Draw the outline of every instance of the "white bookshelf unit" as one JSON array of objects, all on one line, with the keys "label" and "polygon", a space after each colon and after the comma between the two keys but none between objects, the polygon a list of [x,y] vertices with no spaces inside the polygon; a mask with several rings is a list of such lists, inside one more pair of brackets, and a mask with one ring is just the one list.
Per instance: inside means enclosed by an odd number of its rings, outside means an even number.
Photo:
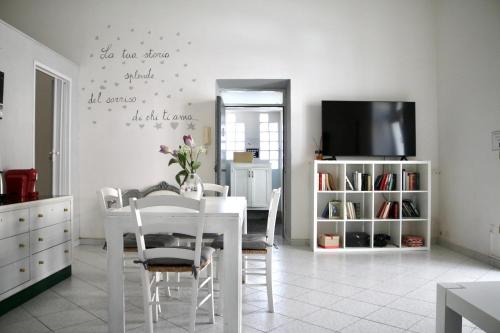
[{"label": "white bookshelf unit", "polygon": [[[431,165],[430,161],[348,160],[320,161],[313,162],[313,220],[310,243],[314,252],[378,251],[428,250],[430,248],[431,212]],[[346,183],[346,176],[353,182],[352,174],[357,171],[371,176],[369,190],[351,190]],[[369,234],[369,246],[360,247],[346,246],[346,232],[363,232]],[[398,202],[399,209],[394,218],[378,218],[377,214],[384,201]],[[340,238],[340,248],[323,248],[318,245],[318,238],[320,234],[337,234]],[[395,174],[395,184],[391,190],[376,190],[375,183],[378,176],[386,173]],[[412,190],[407,190],[403,185],[403,171],[418,173],[418,185]],[[338,218],[321,217],[330,201],[340,201],[341,210]],[[319,180],[318,173],[328,173],[333,177],[334,190],[319,190]],[[415,247],[408,247],[403,244],[403,236],[416,236],[423,237],[424,241],[423,246]],[[419,212],[419,217],[408,217],[403,210],[403,201],[410,200]],[[346,202],[354,202],[359,206],[357,219],[348,219]],[[375,234],[386,234],[390,236],[387,246],[383,247],[374,246],[374,238]]]}]

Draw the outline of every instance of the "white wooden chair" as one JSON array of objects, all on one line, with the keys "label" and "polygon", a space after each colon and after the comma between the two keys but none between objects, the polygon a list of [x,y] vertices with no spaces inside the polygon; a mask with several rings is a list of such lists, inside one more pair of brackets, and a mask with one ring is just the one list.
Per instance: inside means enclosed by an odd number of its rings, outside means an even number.
[{"label": "white wooden chair", "polygon": [[[109,210],[115,208],[122,208],[123,204],[121,190],[118,188],[104,187],[97,192],[98,200],[103,214],[105,217]],[[155,235],[149,235],[146,239],[146,246],[149,248],[171,246],[178,243],[178,239],[170,235],[160,234]],[[137,246],[135,236],[133,233],[128,233],[123,235],[124,248],[124,252],[137,252]],[[106,249],[106,243],[104,247]]]},{"label": "white wooden chair", "polygon": [[[153,320],[157,321],[160,309],[159,288],[161,281],[161,274],[165,272],[193,272],[189,332],[193,333],[195,329],[196,310],[208,301],[210,323],[214,323],[213,277],[212,254],[215,249],[208,247],[202,247],[202,239],[205,222],[205,199],[196,200],[179,196],[154,196],[137,199],[133,198],[130,200],[131,212],[137,224],[136,236],[143,292],[146,332],[153,333]],[[145,234],[166,233],[178,232],[196,237],[194,249],[190,247],[174,247],[147,249],[144,240]],[[197,212],[196,218],[189,222],[178,223],[173,219],[149,219],[147,215],[142,212],[147,207],[180,207]],[[207,295],[198,303],[198,292],[202,287],[207,287]],[[200,284],[200,276],[204,271],[207,275]]]},{"label": "white wooden chair", "polygon": [[204,193],[204,196],[206,196],[207,192],[219,193],[223,197],[227,197],[228,195],[229,190],[229,186],[227,186],[209,183],[203,183],[202,185]]},{"label": "white wooden chair", "polygon": [[[272,287],[272,261],[274,241],[274,237],[276,218],[281,192],[281,187],[272,191],[268,215],[266,234],[246,234],[242,235],[243,279],[247,286],[267,286],[268,308],[268,312],[274,312],[274,307]],[[252,283],[248,283],[247,276],[266,276],[266,283],[260,284]],[[223,249],[223,238],[219,237],[212,243],[212,247],[219,249]],[[264,267],[246,267],[249,261],[264,263]]]}]

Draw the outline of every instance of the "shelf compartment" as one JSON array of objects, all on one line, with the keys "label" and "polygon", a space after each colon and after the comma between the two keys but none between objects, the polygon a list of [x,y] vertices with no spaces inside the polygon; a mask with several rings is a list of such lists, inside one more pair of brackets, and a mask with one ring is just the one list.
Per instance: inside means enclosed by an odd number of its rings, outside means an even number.
[{"label": "shelf compartment", "polygon": [[[346,193],[345,206],[344,208],[345,212],[345,219],[350,221],[353,220],[371,220],[373,217],[373,192],[350,192]],[[354,209],[355,211],[356,218],[349,218],[352,213],[349,209],[349,202],[353,203],[356,208]]]},{"label": "shelf compartment", "polygon": [[[334,188],[335,188],[334,192],[341,191],[345,191],[345,183],[344,179],[345,171],[345,166],[342,164],[317,164],[317,172],[320,173],[325,173],[330,175],[333,179]],[[318,193],[323,192],[331,192],[329,191],[319,191],[319,179],[317,174],[315,176],[315,188]]]},{"label": "shelf compartment", "polygon": [[414,173],[418,174],[418,179],[417,186],[412,190],[417,191],[428,191],[428,181],[430,171],[428,164],[418,163],[412,163],[410,162],[402,164],[401,181],[402,185],[401,190],[403,191],[407,191],[411,188],[408,185],[408,178],[404,179],[405,172]]},{"label": "shelf compartment", "polygon": [[[335,201],[339,203],[337,205],[339,210],[337,213],[338,218],[332,219],[330,220],[340,220],[344,219],[344,194],[340,192],[338,193],[332,193],[328,195],[327,194],[323,195],[318,195],[316,198],[317,202],[316,213],[317,218],[323,220],[330,219],[329,211],[328,206],[330,202]],[[323,215],[325,212],[326,216]]]},{"label": "shelf compartment", "polygon": [[[364,192],[373,190],[373,164],[359,163],[349,163],[345,165],[345,175],[346,179],[344,180],[344,184],[346,191]],[[367,184],[365,189],[356,189],[356,183],[353,174],[357,172],[362,174],[366,174],[370,177],[363,179],[363,184]],[[347,184],[347,178],[353,187],[352,190]]]},{"label": "shelf compartment", "polygon": [[[424,192],[406,192],[402,194],[402,200],[400,209],[401,213],[401,217],[404,219],[421,219],[425,220],[429,217],[428,214],[429,209],[428,208],[429,204],[428,199],[429,198],[428,193]],[[403,210],[403,201],[407,200],[411,201],[418,211],[418,216],[405,216],[405,212]]]},{"label": "shelf compartment", "polygon": [[352,249],[357,248],[371,248],[372,246],[372,222],[351,222],[350,224],[349,220],[345,225],[346,233],[346,239],[348,238],[347,233],[353,232],[357,232],[366,233],[368,236],[368,241],[366,246],[350,246],[350,245],[346,243],[344,247]]},{"label": "shelf compartment", "polygon": [[[429,244],[428,233],[427,223],[422,223],[422,221],[402,221],[402,229],[401,227],[402,234],[401,239],[405,236],[416,236],[423,237],[424,242],[422,247],[420,248],[428,247]],[[406,246],[402,243],[402,247],[407,248],[411,248]],[[414,248],[418,248],[420,247],[416,247]]]},{"label": "shelf compartment", "polygon": [[[327,220],[317,224],[317,232],[318,238],[320,234],[338,234],[340,238],[340,245],[339,249],[344,247],[344,221],[342,220]],[[317,239],[316,240],[316,245],[318,249],[325,249],[321,247],[320,247],[318,243],[319,243],[319,239]],[[334,248],[332,249],[327,249],[330,250],[338,250]]]},{"label": "shelf compartment", "polygon": [[[375,192],[373,201],[374,205],[373,214],[373,218],[376,220],[393,220],[401,218],[401,192],[393,192],[379,193]],[[388,217],[382,218],[378,216],[382,206],[386,202],[394,202],[398,203],[399,207],[399,212],[396,216],[388,215]]]},{"label": "shelf compartment", "polygon": [[[401,191],[401,168],[400,164],[375,164],[374,166],[373,189],[376,191],[380,191],[386,192],[393,191]],[[380,190],[376,188],[377,179],[380,175],[382,181],[386,183],[390,180],[392,184],[390,188],[386,186],[381,188],[379,184]],[[384,180],[383,175],[391,175],[390,177],[386,176]]]},{"label": "shelf compartment", "polygon": [[394,220],[390,221],[386,220],[380,221],[375,221],[373,225],[373,232],[374,238],[373,243],[374,248],[385,248],[383,247],[379,247],[375,246],[375,236],[378,234],[385,234],[391,237],[390,238],[385,247],[397,247],[397,248],[401,247],[401,224],[400,220]]}]

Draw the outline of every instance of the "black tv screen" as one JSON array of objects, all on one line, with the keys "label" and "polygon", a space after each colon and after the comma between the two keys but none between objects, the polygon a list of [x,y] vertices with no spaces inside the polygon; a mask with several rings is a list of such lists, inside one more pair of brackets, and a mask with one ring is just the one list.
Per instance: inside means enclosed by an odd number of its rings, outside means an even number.
[{"label": "black tv screen", "polygon": [[415,108],[415,102],[385,101],[322,101],[322,139],[324,156],[416,156]]}]

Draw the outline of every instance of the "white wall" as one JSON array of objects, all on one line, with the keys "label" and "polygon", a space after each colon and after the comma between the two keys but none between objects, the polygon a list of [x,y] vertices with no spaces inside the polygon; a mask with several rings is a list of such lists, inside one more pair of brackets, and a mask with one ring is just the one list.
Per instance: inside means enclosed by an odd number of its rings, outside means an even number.
[{"label": "white wall", "polygon": [[[35,61],[45,65],[73,80],[71,125],[72,129],[71,146],[72,151],[71,162],[71,182],[72,194],[78,195],[79,191],[78,136],[79,125],[78,98],[78,66],[24,34],[0,20],[0,71],[5,72],[4,97],[4,116],[0,123],[0,169],[21,169],[34,168],[35,164],[34,141],[34,134],[35,124],[34,120],[35,110]],[[78,197],[76,197],[74,211],[74,236],[78,240],[79,222],[79,216]]]},{"label": "white wall", "polygon": [[500,161],[498,153],[491,150],[491,131],[500,129],[500,2],[493,0],[468,1],[464,0],[438,0],[438,54],[439,76],[438,80],[439,102],[439,139],[441,174],[440,178],[441,232],[444,239],[455,244],[487,255],[489,251],[489,234],[490,224],[500,224]]},{"label": "white wall", "polygon": [[[81,86],[87,90],[81,92],[81,199],[82,237],[103,237],[103,230],[97,212],[95,192],[100,186],[109,185],[125,187],[150,185],[163,178],[172,179],[174,170],[167,168],[167,160],[156,152],[159,143],[179,143],[179,136],[187,130],[155,130],[149,123],[142,130],[136,126],[124,126],[130,116],[129,109],[107,111],[106,106],[88,108],[89,91],[94,90],[105,80],[120,83],[119,89],[108,85],[105,91],[120,94],[130,94],[120,77],[124,69],[144,68],[138,61],[134,65],[112,62],[103,70],[101,62],[89,56],[112,40],[117,48],[161,47],[172,53],[170,61],[163,66],[152,64],[153,70],[167,81],[165,88],[159,83],[138,84],[133,90],[147,101],[134,106],[142,110],[166,107],[174,112],[191,113],[197,117],[195,137],[201,138],[201,127],[214,125],[215,80],[224,78],[259,79],[273,78],[291,79],[291,143],[292,211],[291,236],[295,239],[306,239],[311,221],[311,208],[303,189],[310,189],[311,169],[314,147],[313,138],[319,139],[321,99],[359,99],[412,100],[417,102],[417,158],[431,160],[438,167],[436,92],[436,60],[434,8],[432,0],[317,0],[238,1],[220,0],[209,1],[151,0],[146,3],[133,0],[84,1],[68,0],[3,0],[0,6],[0,16],[81,65]],[[213,145],[201,171],[201,177],[213,177]],[[183,63],[188,63],[189,76],[181,75],[178,79],[173,75],[184,70]],[[175,93],[169,100],[165,96],[172,88]],[[176,91],[181,86],[187,89],[181,94]],[[158,90],[162,96],[157,97],[152,93]]]}]

